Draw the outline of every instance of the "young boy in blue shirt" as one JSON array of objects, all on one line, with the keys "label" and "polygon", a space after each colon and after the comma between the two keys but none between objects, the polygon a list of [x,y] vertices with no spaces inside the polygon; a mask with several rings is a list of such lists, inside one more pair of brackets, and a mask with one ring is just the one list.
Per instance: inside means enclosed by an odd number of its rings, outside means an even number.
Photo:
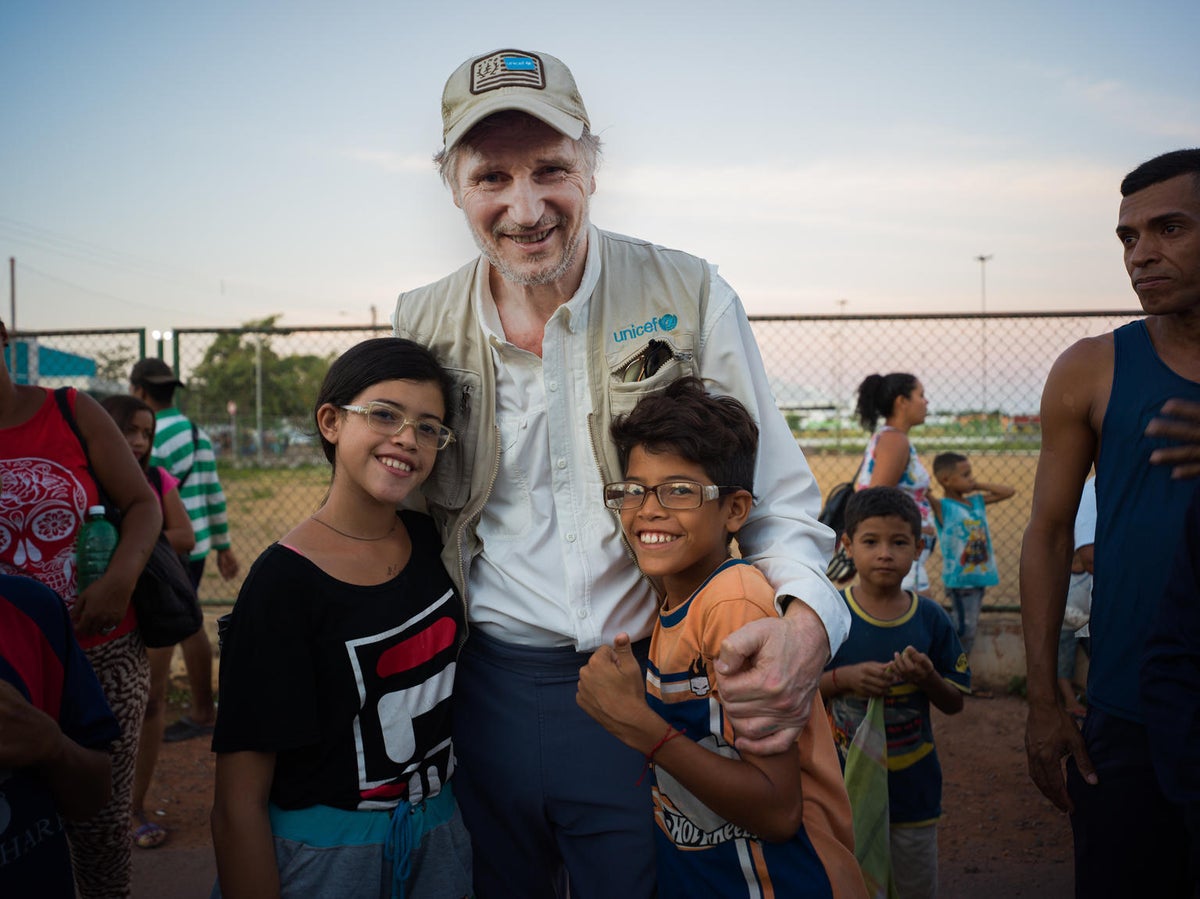
[{"label": "young boy in blue shirt", "polygon": [[864,718],[870,697],[883,697],[886,730],[891,854],[893,880],[900,898],[936,896],[937,880],[936,823],[941,813],[941,771],[933,740],[930,703],[948,715],[962,711],[964,694],[970,690],[970,673],[966,657],[945,611],[933,601],[900,587],[921,546],[921,516],[913,500],[894,487],[874,487],[857,492],[847,503],[843,541],[858,570],[858,582],[842,591],[853,618],[849,635],[821,677],[821,693],[829,705],[835,740],[845,752]]},{"label": "young boy in blue shirt", "polygon": [[960,453],[946,452],[935,457],[933,465],[935,478],[945,493],[944,498],[930,497],[943,558],[942,581],[953,608],[956,632],[965,652],[969,655],[974,643],[985,589],[999,583],[985,506],[1013,497],[1015,490],[1006,485],[979,482],[975,479],[969,459]]}]

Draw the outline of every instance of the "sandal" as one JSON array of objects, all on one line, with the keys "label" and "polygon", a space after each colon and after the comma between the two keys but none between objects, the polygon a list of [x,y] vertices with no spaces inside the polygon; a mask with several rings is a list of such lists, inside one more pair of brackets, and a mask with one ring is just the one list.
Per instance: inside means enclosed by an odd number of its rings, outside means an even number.
[{"label": "sandal", "polygon": [[211,724],[206,725],[197,723],[187,716],[183,716],[165,728],[163,738],[164,742],[179,742],[203,736],[212,735],[216,726]]},{"label": "sandal", "polygon": [[138,812],[134,817],[142,824],[133,832],[133,839],[136,846],[143,849],[151,849],[162,845],[168,837],[168,832],[155,822],[147,820],[144,814]]}]

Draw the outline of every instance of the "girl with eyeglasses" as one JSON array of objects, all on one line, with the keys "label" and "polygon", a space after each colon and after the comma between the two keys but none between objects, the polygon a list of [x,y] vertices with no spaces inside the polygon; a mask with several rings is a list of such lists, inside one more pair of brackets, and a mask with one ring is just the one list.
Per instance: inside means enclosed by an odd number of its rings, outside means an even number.
[{"label": "girl with eyeglasses", "polygon": [[452,435],[447,423],[451,382],[428,350],[405,339],[379,338],[356,345],[332,364],[315,403],[315,424],[333,472],[329,492],[319,508],[258,557],[245,582],[223,637],[218,718],[212,743],[218,760],[212,826],[221,895],[228,897],[355,895],[451,899],[471,892],[470,844],[452,793],[451,692],[457,655],[465,634],[464,607],[440,561],[441,542],[430,517],[396,508],[425,481]]}]

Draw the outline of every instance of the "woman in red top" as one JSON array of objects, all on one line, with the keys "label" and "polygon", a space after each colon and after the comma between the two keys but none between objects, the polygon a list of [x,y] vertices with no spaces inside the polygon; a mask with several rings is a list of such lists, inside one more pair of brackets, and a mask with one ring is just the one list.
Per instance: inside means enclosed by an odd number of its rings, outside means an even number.
[{"label": "woman in red top", "polygon": [[[131,843],[128,831],[130,794],[137,737],[149,687],[149,666],[130,603],[131,594],[162,525],[159,503],[115,423],[91,396],[68,389],[65,398],[89,450],[85,452],[62,413],[52,390],[14,383],[6,358],[0,366],[0,468],[3,472],[3,491],[0,495],[0,570],[35,578],[58,592],[67,604],[79,638],[122,728],[122,737],[113,747],[113,795],[96,817],[68,826],[78,889],[82,897],[130,895]],[[88,459],[106,494],[122,513],[120,540],[105,574],[80,593],[76,583],[75,538],[88,506],[96,504],[100,495],[88,469]],[[9,340],[5,325],[0,321],[0,342],[7,349]]]}]

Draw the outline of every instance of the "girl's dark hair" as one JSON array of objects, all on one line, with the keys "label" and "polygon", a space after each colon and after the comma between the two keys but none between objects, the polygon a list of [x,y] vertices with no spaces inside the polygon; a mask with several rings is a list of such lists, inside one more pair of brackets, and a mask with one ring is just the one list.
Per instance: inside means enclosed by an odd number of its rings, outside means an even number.
[{"label": "girl's dark hair", "polygon": [[865,430],[873,432],[880,417],[885,419],[891,415],[896,401],[901,396],[910,396],[918,384],[918,380],[913,374],[896,372],[885,375],[875,374],[868,375],[859,386],[857,393],[856,413]]},{"label": "girl's dark hair", "polygon": [[707,394],[702,381],[692,376],[675,380],[662,391],[643,398],[629,414],[618,418],[611,424],[611,434],[617,448],[623,474],[627,468],[630,454],[634,447],[641,445],[651,452],[673,452],[691,462],[701,465],[708,476],[719,486],[741,487],[752,494],[758,434],[757,425],[745,407],[736,398]]},{"label": "girl's dark hair", "polygon": [[[134,417],[137,413],[143,411],[149,413],[152,421],[151,436],[151,447],[153,447],[153,440],[156,423],[155,415],[151,407],[141,400],[131,395],[125,394],[116,394],[101,399],[100,404],[116,422],[123,435],[131,425]],[[149,458],[153,449],[144,458],[138,460],[144,470],[149,470]]]},{"label": "girl's dark hair", "polygon": [[[406,380],[435,383],[441,389],[445,410],[442,422],[450,427],[452,381],[428,348],[407,339],[392,337],[383,337],[363,341],[348,350],[332,363],[324,379],[315,402],[313,413],[315,423],[317,411],[325,404],[339,406],[352,403],[355,397],[373,384],[393,380]],[[322,436],[318,426],[317,431],[324,454],[331,465],[335,463],[335,447]]]}]

